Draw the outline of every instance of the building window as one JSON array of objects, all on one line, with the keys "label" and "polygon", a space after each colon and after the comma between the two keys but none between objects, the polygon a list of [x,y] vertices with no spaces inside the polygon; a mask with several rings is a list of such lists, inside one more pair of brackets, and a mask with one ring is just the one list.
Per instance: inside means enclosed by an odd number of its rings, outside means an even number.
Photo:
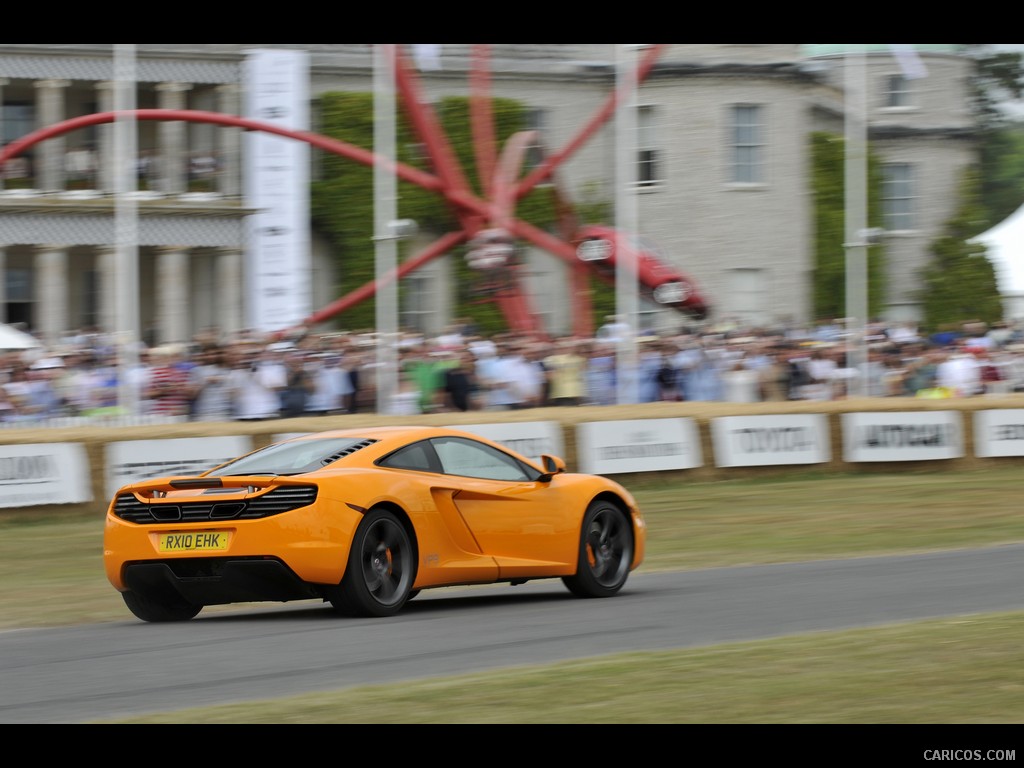
[{"label": "building window", "polygon": [[882,197],[884,224],[885,229],[891,231],[910,230],[914,228],[914,182],[912,165],[904,163],[895,163],[883,165]]},{"label": "building window", "polygon": [[738,268],[727,271],[726,294],[731,315],[741,326],[754,327],[765,324],[771,320],[769,316],[769,275],[766,270],[758,268]]},{"label": "building window", "polygon": [[[0,124],[0,146],[4,146],[32,132],[35,128],[35,111],[32,104],[20,102],[5,102],[3,106]],[[0,186],[15,187],[29,187],[33,185],[32,151],[28,150],[12,158],[5,164],[0,181]]]},{"label": "building window", "polygon": [[649,105],[640,105],[637,112],[637,183],[640,187],[659,185],[663,181],[656,129],[656,107]]},{"label": "building window", "polygon": [[764,143],[763,108],[757,105],[733,105],[732,110],[731,128],[732,159],[731,182],[736,183],[750,184],[763,182],[763,165]]},{"label": "building window", "polygon": [[432,302],[437,300],[431,292],[431,276],[411,274],[402,279],[401,285],[400,312],[400,323],[403,328],[422,333],[428,333],[431,326],[430,321],[435,313],[435,307]]},{"label": "building window", "polygon": [[32,132],[35,128],[34,108],[32,104],[25,102],[4,102],[2,113],[2,123],[0,123],[0,132],[2,132],[2,143],[5,145]]},{"label": "building window", "polygon": [[537,131],[537,137],[527,148],[524,164],[527,170],[532,170],[539,166],[545,158],[546,132],[548,118],[547,111],[542,109],[529,109],[526,115],[527,130]]},{"label": "building window", "polygon": [[911,106],[909,85],[909,81],[903,75],[890,75],[884,78],[883,84],[884,105],[890,108],[907,107]]}]

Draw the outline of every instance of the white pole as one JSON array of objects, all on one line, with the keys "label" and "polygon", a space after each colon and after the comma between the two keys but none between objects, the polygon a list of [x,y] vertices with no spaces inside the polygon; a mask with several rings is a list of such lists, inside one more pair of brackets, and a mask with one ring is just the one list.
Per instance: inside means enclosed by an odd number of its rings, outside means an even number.
[{"label": "white pole", "polygon": [[[397,179],[394,169],[374,163],[375,277],[377,284],[375,299],[375,318],[377,334],[376,355],[376,407],[378,413],[388,413],[398,382],[398,281],[391,277],[397,268],[397,232],[392,231],[397,217]],[[374,151],[379,157],[394,159],[396,140],[395,92],[395,74],[393,66],[393,44],[375,44],[374,49]]]},{"label": "white pole", "polygon": [[616,259],[616,318],[623,330],[617,346],[616,360],[617,404],[629,404],[638,402],[638,358],[636,342],[639,314],[637,254],[633,245],[626,239],[629,234],[638,232],[638,217],[636,191],[637,169],[636,146],[637,112],[636,96],[637,88],[636,46],[615,45],[616,89],[621,95],[626,88],[623,99],[617,104],[615,118],[615,191],[615,217],[618,241],[615,245]]},{"label": "white pole", "polygon": [[849,381],[849,396],[867,396],[867,350],[866,343],[868,316],[867,221],[867,169],[865,99],[866,67],[864,45],[851,45],[845,55],[845,255],[845,276],[847,329],[847,366],[857,373]]},{"label": "white pole", "polygon": [[139,305],[138,300],[138,232],[137,203],[133,194],[137,188],[136,167],[137,145],[136,122],[134,115],[127,114],[136,107],[136,85],[135,46],[131,44],[114,44],[114,108],[117,115],[114,125],[115,244],[116,258],[115,295],[116,309],[115,336],[118,353],[118,405],[128,415],[138,414],[138,392],[130,379],[138,360]]}]

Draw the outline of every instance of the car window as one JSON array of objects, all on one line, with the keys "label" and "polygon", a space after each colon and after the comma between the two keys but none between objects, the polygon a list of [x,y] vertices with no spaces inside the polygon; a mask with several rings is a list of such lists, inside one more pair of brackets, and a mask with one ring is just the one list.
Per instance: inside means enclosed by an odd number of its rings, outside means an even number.
[{"label": "car window", "polygon": [[395,468],[437,472],[441,471],[437,464],[433,450],[428,441],[423,441],[404,447],[385,457],[378,462],[380,466]]},{"label": "car window", "polygon": [[326,438],[322,439],[300,439],[273,444],[229,463],[208,474],[212,477],[235,475],[279,474],[300,474],[321,468],[368,445],[373,444],[377,440],[358,438]]},{"label": "car window", "polygon": [[440,460],[443,473],[485,479],[523,481],[535,481],[540,473],[524,464],[511,455],[487,445],[467,439],[453,437],[433,438],[432,444]]}]

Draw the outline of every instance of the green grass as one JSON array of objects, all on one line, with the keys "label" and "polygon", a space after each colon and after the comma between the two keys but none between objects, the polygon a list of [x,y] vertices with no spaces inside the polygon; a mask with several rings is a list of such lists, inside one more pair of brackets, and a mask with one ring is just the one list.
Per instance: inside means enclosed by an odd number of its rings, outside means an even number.
[{"label": "green grass", "polygon": [[[628,654],[589,661],[304,696],[292,699],[191,710],[123,722],[486,723],[579,722],[662,723],[826,722],[831,723],[1018,723],[1024,720],[1024,652],[1018,639],[1024,634],[1024,613],[975,616],[660,653]],[[633,475],[624,482],[637,497],[650,529],[645,570],[670,570],[889,554],[1024,542],[1024,515],[1020,514],[1019,467],[1005,466],[958,472],[901,472],[829,476],[803,475],[700,483]],[[132,619],[117,593],[108,584],[102,570],[102,518],[37,514],[32,509],[0,516],[0,578],[5,586],[0,629]]]}]

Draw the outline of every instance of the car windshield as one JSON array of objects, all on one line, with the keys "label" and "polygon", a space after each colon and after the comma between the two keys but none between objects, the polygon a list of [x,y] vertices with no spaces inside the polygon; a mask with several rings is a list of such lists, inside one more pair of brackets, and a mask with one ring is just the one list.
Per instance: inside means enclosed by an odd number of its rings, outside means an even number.
[{"label": "car windshield", "polygon": [[274,444],[228,463],[211,472],[206,476],[215,477],[270,474],[279,475],[301,474],[321,468],[375,441],[362,438],[336,438],[300,439]]}]

